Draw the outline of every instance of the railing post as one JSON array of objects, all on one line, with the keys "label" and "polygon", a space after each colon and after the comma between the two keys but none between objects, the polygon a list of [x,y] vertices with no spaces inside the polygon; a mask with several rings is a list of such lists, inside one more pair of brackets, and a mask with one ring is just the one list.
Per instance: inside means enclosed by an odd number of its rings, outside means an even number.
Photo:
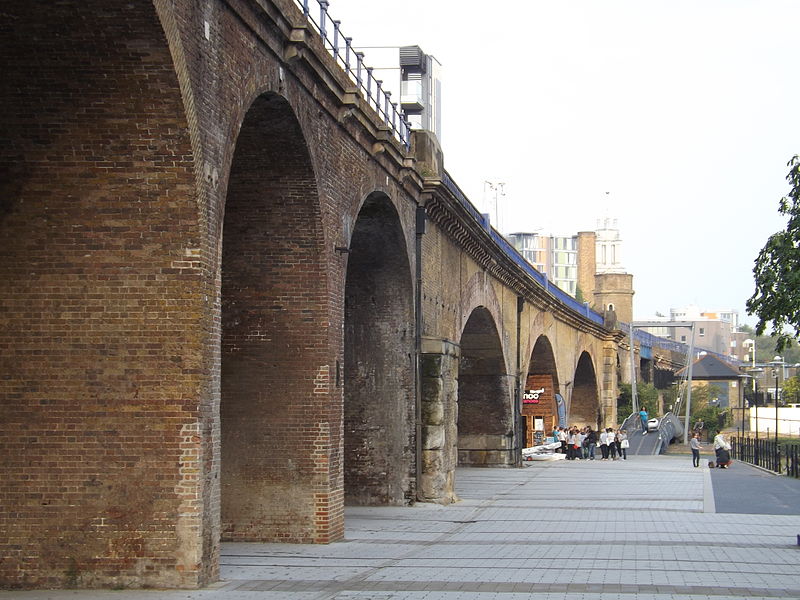
[{"label": "railing post", "polygon": [[320,7],[320,23],[319,27],[321,36],[324,44],[326,37],[326,21],[327,9],[329,5],[329,0],[318,0]]},{"label": "railing post", "polygon": [[335,59],[338,59],[339,55],[338,41],[339,35],[339,27],[342,21],[336,20],[332,21],[334,27],[333,42],[333,55]]},{"label": "railing post", "polygon": [[346,72],[350,75],[350,55],[352,38],[348,37],[344,37],[345,43],[345,64]]},{"label": "railing post", "polygon": [[381,106],[381,94],[383,93],[382,86],[383,80],[375,80],[376,82],[375,106],[376,111],[380,116]]},{"label": "railing post", "polygon": [[364,53],[359,51],[355,52],[356,57],[357,67],[356,77],[359,88],[363,87],[362,77],[362,73]]},{"label": "railing post", "polygon": [[307,18],[310,14],[309,9],[308,0],[303,0],[303,12],[305,17]]},{"label": "railing post", "polygon": [[390,124],[389,111],[391,92],[389,91],[384,92],[385,120],[387,126]]}]

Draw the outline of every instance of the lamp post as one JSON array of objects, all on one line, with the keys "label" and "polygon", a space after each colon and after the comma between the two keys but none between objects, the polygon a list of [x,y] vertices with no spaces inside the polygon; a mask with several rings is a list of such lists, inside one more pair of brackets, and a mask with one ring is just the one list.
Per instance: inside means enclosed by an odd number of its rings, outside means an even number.
[{"label": "lamp post", "polygon": [[779,390],[778,385],[779,381],[779,377],[782,373],[779,372],[778,367],[781,367],[781,371],[784,364],[784,359],[780,356],[775,356],[770,364],[773,365],[773,371],[775,378],[775,393],[774,397],[775,405],[775,437],[776,453],[778,446],[778,434],[779,398]]},{"label": "lamp post", "polygon": [[755,442],[753,459],[754,457],[754,464],[759,465],[759,438],[758,415],[759,406],[758,393],[758,377],[764,372],[763,368],[749,368],[749,371],[753,376],[754,403],[755,407]]}]

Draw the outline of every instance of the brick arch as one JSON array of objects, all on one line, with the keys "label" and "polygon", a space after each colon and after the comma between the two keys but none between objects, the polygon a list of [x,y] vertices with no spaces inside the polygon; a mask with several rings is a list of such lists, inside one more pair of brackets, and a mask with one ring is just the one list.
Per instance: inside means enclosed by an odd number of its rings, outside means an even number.
[{"label": "brick arch", "polygon": [[507,373],[501,340],[493,316],[487,308],[478,305],[472,312],[464,327],[460,342],[460,357],[458,379],[458,410],[457,417],[458,439],[458,463],[464,465],[487,465],[512,464],[514,459],[512,453],[513,425],[512,395],[513,385]]},{"label": "brick arch", "polygon": [[569,406],[569,423],[580,426],[588,425],[600,427],[601,423],[600,405],[596,372],[593,362],[589,353],[584,351],[579,356],[573,378],[572,391]]},{"label": "brick arch", "polygon": [[[110,0],[86,0],[81,2],[21,3],[2,9],[9,25],[2,34],[4,91],[0,125],[4,141],[0,148],[0,288],[4,323],[0,331],[5,373],[14,374],[0,387],[0,403],[5,408],[0,446],[21,448],[5,458],[4,505],[15,509],[14,530],[23,534],[6,548],[0,576],[5,585],[43,587],[112,585],[193,586],[216,577],[213,561],[201,561],[196,551],[203,528],[198,479],[181,475],[182,443],[196,434],[202,385],[207,379],[195,330],[201,311],[195,164],[184,104],[165,32],[152,4]],[[47,501],[33,504],[23,498],[33,490]]]},{"label": "brick arch", "polygon": [[305,139],[293,111],[286,99],[268,92],[255,99],[242,122],[231,165],[225,202],[221,264],[221,515],[223,540],[312,542],[324,540],[337,525],[321,521],[316,514],[320,498],[328,492],[328,454],[320,455],[316,443],[329,441],[331,426],[328,381],[327,283],[323,235],[315,176]]},{"label": "brick arch", "polygon": [[350,241],[346,277],[344,316],[344,482],[346,503],[363,505],[406,504],[414,498],[415,448],[414,407],[414,335],[412,279],[403,230],[397,211],[386,194],[376,192],[367,197],[358,214]]},{"label": "brick arch", "polygon": [[[564,397],[559,379],[556,358],[550,339],[543,334],[538,336],[531,352],[526,378],[523,382],[523,392],[527,392],[531,390],[545,390],[535,398],[526,398],[523,393],[521,412],[526,431],[525,443],[530,446],[534,441],[537,420],[541,419],[543,436],[549,435],[553,427],[560,426],[559,409],[557,394]],[[563,399],[561,415],[565,414]]]},{"label": "brick arch", "polygon": [[[502,340],[504,336],[502,331],[503,323],[503,309],[490,279],[484,271],[478,271],[471,276],[461,293],[461,319],[460,328],[463,333],[468,322],[478,309],[487,312],[489,317],[498,329],[498,337]],[[508,361],[513,359],[509,356],[503,355],[503,370],[507,373],[514,369]]]}]

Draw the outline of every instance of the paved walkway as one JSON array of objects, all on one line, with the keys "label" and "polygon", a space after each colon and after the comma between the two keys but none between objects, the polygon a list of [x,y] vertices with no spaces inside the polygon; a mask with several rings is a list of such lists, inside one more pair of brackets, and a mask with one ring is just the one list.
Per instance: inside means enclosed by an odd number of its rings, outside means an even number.
[{"label": "paved walkway", "polygon": [[[800,488],[793,514],[759,514],[760,506],[752,506],[751,514],[716,513],[710,469],[692,467],[690,457],[679,456],[632,457],[627,461],[567,461],[527,463],[524,469],[460,469],[457,474],[460,502],[447,507],[424,504],[406,508],[347,508],[347,540],[326,546],[240,543],[223,545],[222,582],[200,591],[80,591],[0,592],[0,599],[179,600],[578,600],[800,598],[800,546]],[[749,466],[736,464],[733,469],[713,473],[714,481]]]}]

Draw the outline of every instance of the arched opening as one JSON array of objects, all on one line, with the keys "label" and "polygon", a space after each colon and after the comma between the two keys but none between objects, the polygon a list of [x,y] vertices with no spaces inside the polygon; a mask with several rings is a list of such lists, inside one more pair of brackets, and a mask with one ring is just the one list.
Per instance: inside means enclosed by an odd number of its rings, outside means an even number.
[{"label": "arched opening", "polygon": [[383,194],[372,194],[365,202],[357,218],[349,249],[345,295],[344,420],[344,469],[345,503],[361,505],[398,505],[411,502],[415,492],[414,362],[413,288],[405,240],[398,215],[390,200]]},{"label": "arched opening", "polygon": [[542,335],[537,339],[531,354],[531,359],[522,396],[522,416],[524,443],[528,447],[542,443],[545,437],[549,436],[555,427],[566,426],[566,407],[561,393],[553,348],[548,338]]},{"label": "arched opening", "polygon": [[458,440],[458,464],[463,465],[502,465],[513,464],[513,417],[511,387],[506,371],[500,339],[493,318],[486,308],[478,307],[471,314],[462,333],[458,381],[458,414],[457,418]]},{"label": "arched opening", "polygon": [[327,375],[326,281],[322,237],[315,179],[305,141],[296,118],[286,100],[272,93],[257,97],[242,122],[232,162],[225,205],[221,276],[221,511],[223,540],[318,542],[329,524],[320,522],[315,513],[320,499],[329,491],[327,449],[314,447],[318,443],[326,444],[330,420],[327,391],[318,394],[317,381]]},{"label": "arched opening", "polygon": [[581,426],[600,424],[600,408],[597,383],[594,367],[590,355],[584,351],[579,358],[573,382],[573,389],[570,404],[569,418],[570,424]]}]

